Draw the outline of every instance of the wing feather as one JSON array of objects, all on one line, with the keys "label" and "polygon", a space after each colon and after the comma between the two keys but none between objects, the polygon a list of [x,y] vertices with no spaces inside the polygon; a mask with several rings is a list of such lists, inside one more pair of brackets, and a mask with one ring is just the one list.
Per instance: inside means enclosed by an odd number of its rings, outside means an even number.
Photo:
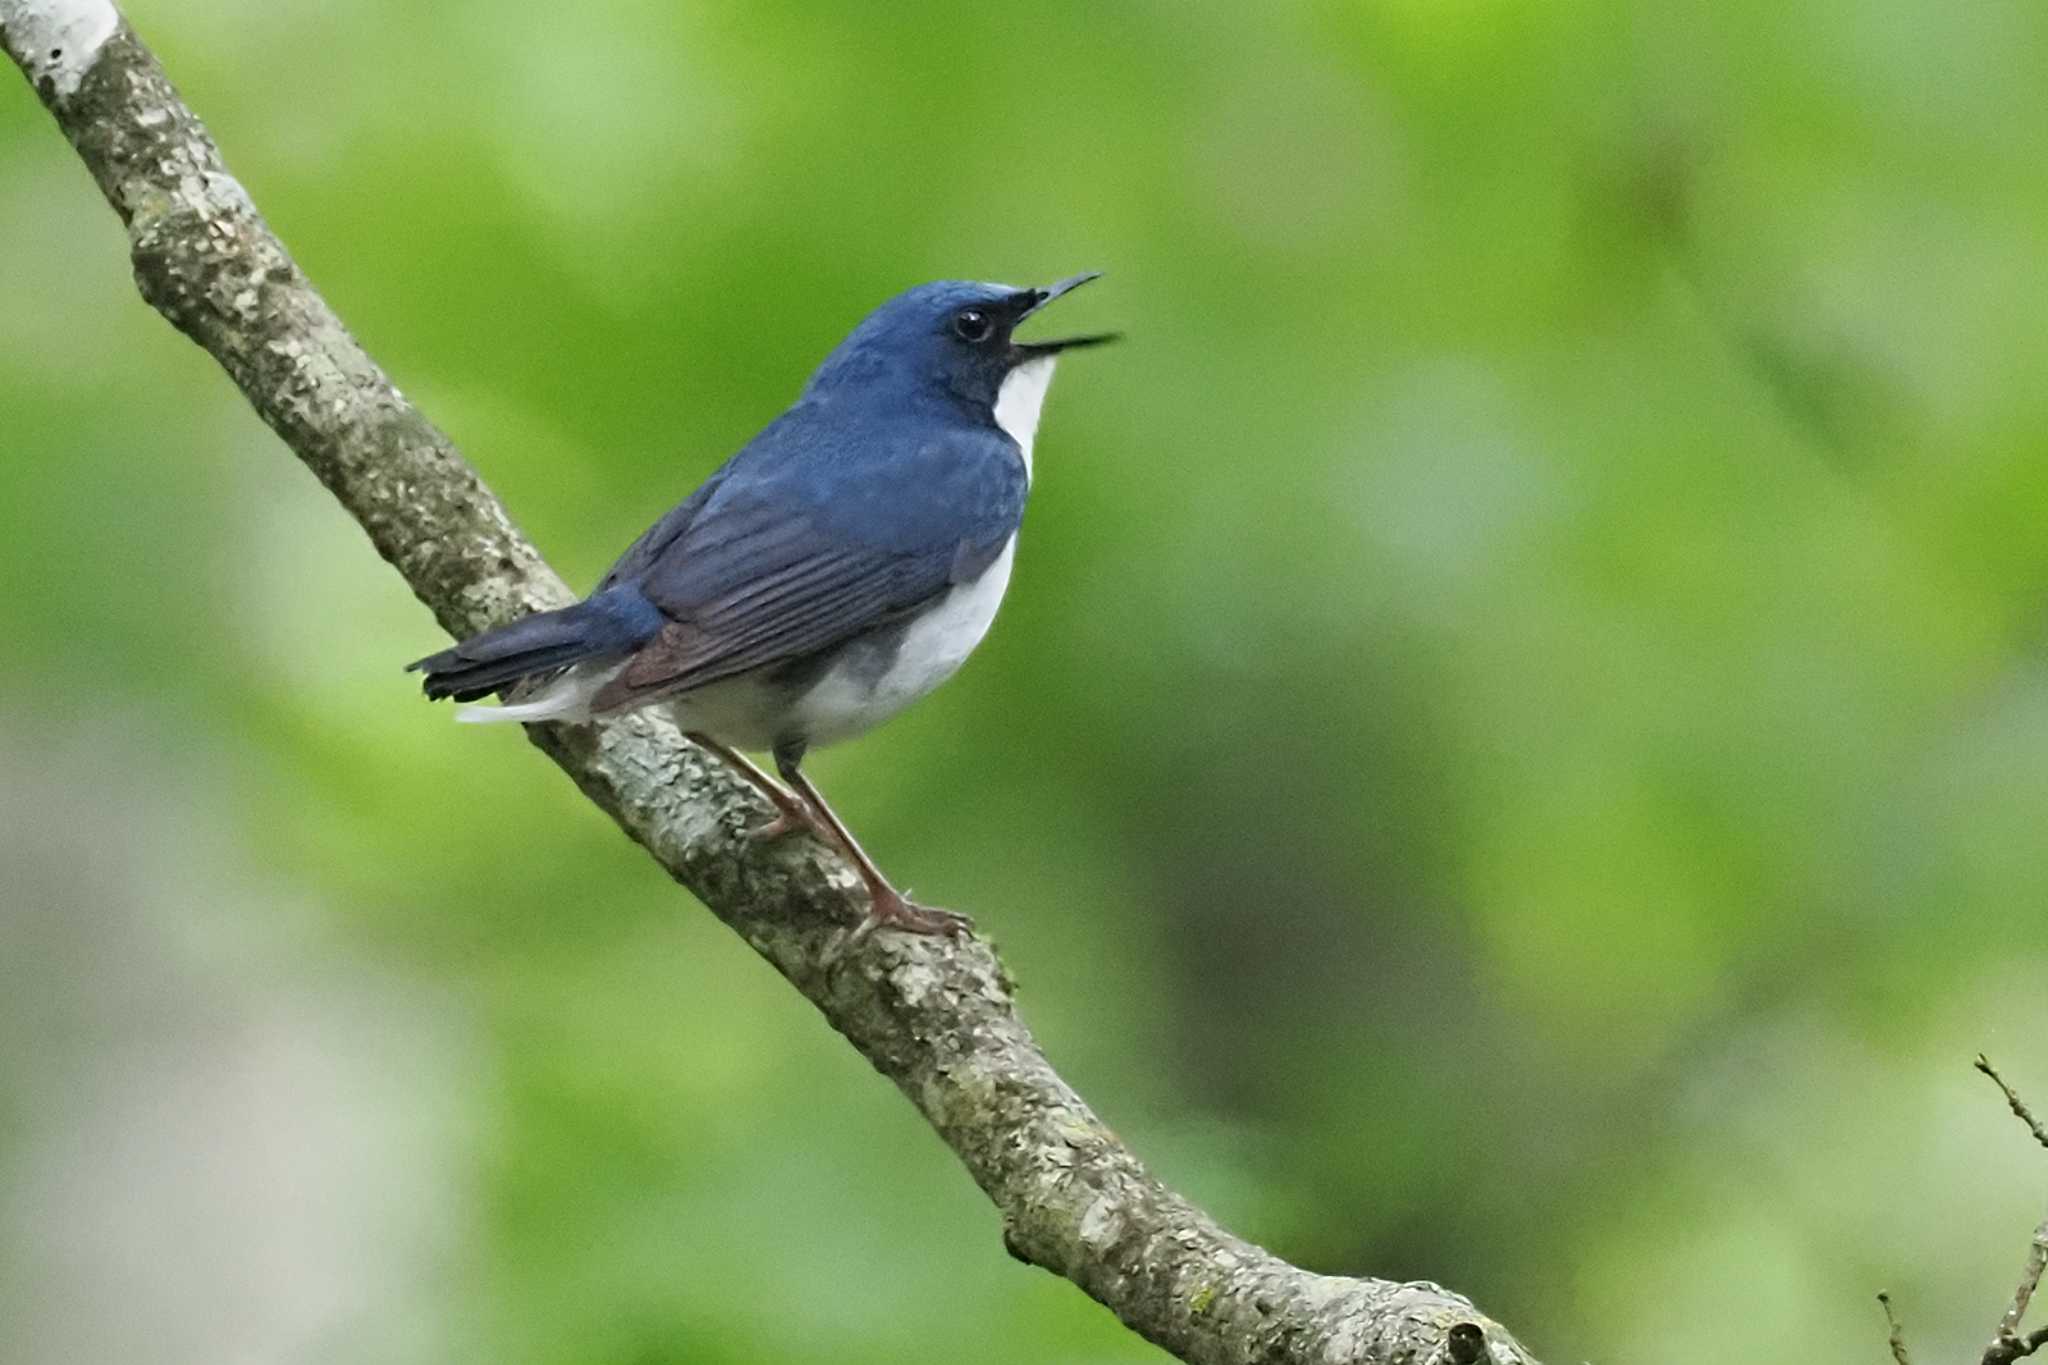
[{"label": "wing feather", "polygon": [[816,428],[800,407],[778,421],[687,501],[646,533],[607,575],[604,586],[630,581],[670,620],[593,700],[593,710],[610,710],[818,653],[912,611],[987,568],[1017,529],[1028,484],[1013,446],[998,433],[958,432],[943,440],[901,440],[889,485],[902,491],[894,500],[879,499],[876,474],[843,459],[844,443],[855,438],[841,422]]}]

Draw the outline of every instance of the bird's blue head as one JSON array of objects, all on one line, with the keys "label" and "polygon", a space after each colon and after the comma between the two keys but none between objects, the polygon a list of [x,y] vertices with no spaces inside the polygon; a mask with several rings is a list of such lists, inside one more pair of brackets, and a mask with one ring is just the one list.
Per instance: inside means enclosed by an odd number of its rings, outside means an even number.
[{"label": "bird's blue head", "polygon": [[1095,334],[1040,341],[1017,341],[1012,331],[1052,301],[1098,276],[1092,271],[1038,289],[959,281],[940,281],[919,285],[893,298],[868,315],[819,367],[805,389],[805,399],[827,399],[844,390],[889,393],[906,397],[931,397],[993,417],[1011,377],[1031,381],[1009,387],[1033,389],[1041,397],[1054,358],[1063,351],[1113,341],[1117,334]]}]

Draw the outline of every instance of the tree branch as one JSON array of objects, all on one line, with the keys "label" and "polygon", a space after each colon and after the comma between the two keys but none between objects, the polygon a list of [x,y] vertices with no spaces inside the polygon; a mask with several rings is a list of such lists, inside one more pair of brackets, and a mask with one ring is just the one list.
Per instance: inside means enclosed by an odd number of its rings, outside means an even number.
[{"label": "tree branch", "polygon": [[[2006,1365],[2030,1355],[2048,1343],[2048,1326],[2022,1336],[2019,1329],[2044,1274],[2048,1272],[2048,1218],[2044,1218],[2032,1235],[2019,1283],[1982,1357],[1982,1365]],[[2037,1143],[2048,1149],[2048,1131],[1982,1052],[1975,1058],[1974,1067],[1997,1085],[2013,1115],[2023,1123]]]},{"label": "tree branch", "polygon": [[[986,943],[880,934],[835,962],[824,949],[863,908],[851,870],[808,840],[765,849],[742,836],[762,815],[746,787],[657,715],[641,713],[587,727],[533,727],[528,734],[629,835],[781,972],[930,1121],[999,1211],[1010,1253],[1070,1279],[1141,1335],[1190,1362],[1345,1365],[1534,1364],[1508,1332],[1438,1286],[1312,1275],[1230,1234],[1153,1177],[1049,1065],[1014,1009],[1009,979]],[[458,637],[522,613],[564,604],[571,596],[465,461],[358,346],[272,234],[158,64],[107,0],[0,0],[0,42],[25,73],[127,228],[142,297],[218,361],[262,417],[334,495],[445,628]]]}]

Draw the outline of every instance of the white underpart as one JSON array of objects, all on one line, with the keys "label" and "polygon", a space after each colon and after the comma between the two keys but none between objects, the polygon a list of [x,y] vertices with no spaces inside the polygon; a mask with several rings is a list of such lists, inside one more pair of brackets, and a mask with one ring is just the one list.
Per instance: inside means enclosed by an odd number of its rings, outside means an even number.
[{"label": "white underpart", "polygon": [[853,737],[878,725],[936,688],[955,673],[989,630],[1010,580],[1016,540],[1014,535],[979,579],[954,586],[938,604],[918,616],[906,631],[897,654],[880,678],[861,677],[856,666],[840,663],[795,705],[796,729],[815,746]]},{"label": "white underpart", "polygon": [[[957,585],[910,625],[890,666],[878,679],[863,676],[857,662],[838,664],[795,705],[795,729],[816,746],[850,738],[883,722],[950,679],[987,634],[1007,589],[1017,544],[1014,533],[979,579]],[[1035,434],[1057,358],[1045,355],[1017,367],[1002,382],[993,412],[997,423],[1018,445],[1029,478]]]},{"label": "white underpart", "polygon": [[116,30],[119,16],[110,0],[0,0],[0,27],[4,27],[7,47],[20,56],[36,85],[49,80],[60,98],[74,94],[103,46]]},{"label": "white underpart", "polygon": [[1056,362],[1056,356],[1044,356],[1027,361],[1011,370],[1000,386],[994,409],[994,418],[999,427],[1020,447],[1028,479],[1032,472],[1033,441]]}]

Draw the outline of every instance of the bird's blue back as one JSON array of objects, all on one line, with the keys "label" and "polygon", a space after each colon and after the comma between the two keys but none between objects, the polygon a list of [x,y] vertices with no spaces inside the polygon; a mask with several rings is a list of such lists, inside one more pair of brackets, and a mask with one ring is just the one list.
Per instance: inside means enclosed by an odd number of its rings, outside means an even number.
[{"label": "bird's blue back", "polygon": [[930,413],[844,396],[835,401],[803,400],[775,420],[715,472],[690,498],[666,515],[623,555],[600,586],[637,585],[658,602],[680,604],[740,586],[768,560],[824,553],[854,553],[950,563],[965,544],[968,557],[994,556],[1020,526],[1029,486],[1020,450],[998,427],[975,422],[969,412]]}]

